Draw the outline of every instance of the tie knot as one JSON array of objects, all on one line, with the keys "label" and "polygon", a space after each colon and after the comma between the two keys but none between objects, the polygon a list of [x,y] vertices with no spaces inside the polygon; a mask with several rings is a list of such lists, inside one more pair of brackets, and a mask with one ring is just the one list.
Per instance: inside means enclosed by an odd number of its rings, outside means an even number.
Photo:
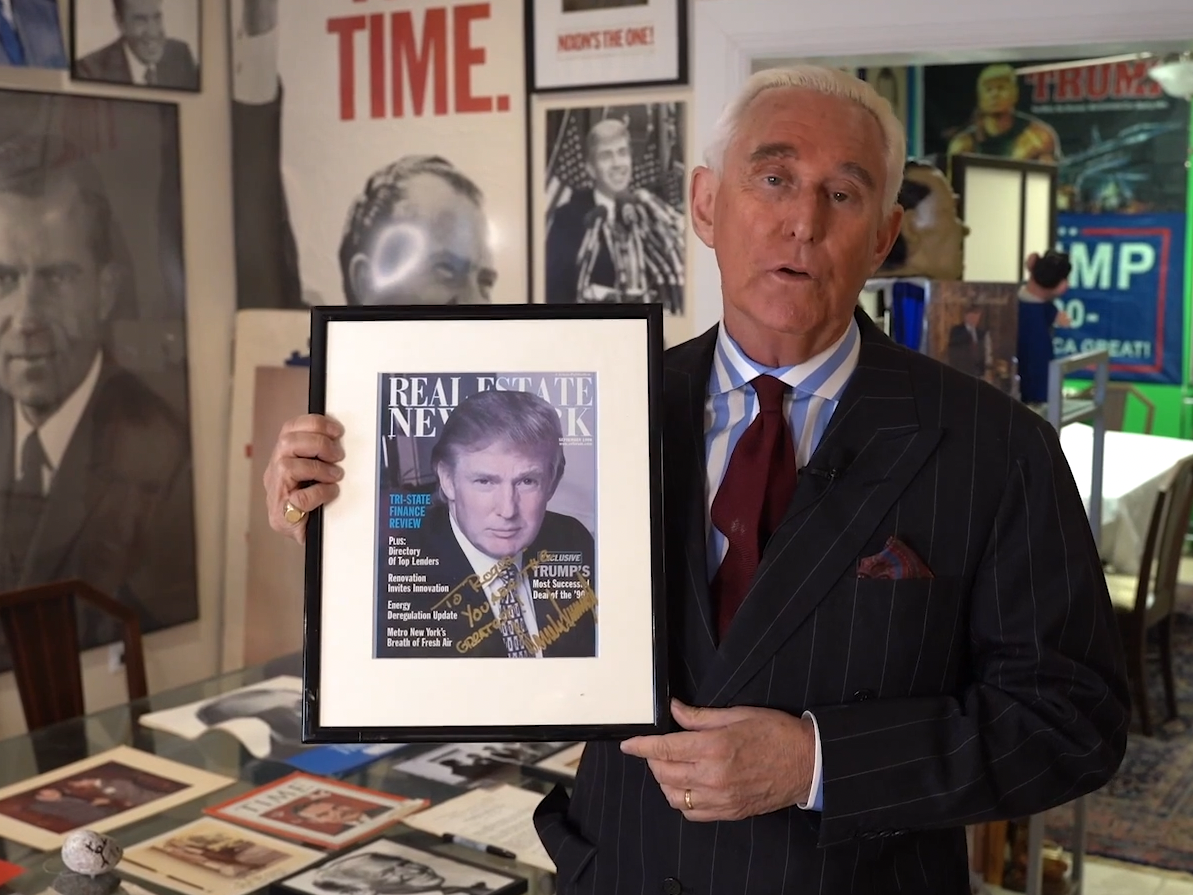
[{"label": "tie knot", "polygon": [[783,399],[788,386],[780,380],[769,375],[759,375],[752,382],[759,401],[759,411],[763,413],[770,412],[781,412]]}]

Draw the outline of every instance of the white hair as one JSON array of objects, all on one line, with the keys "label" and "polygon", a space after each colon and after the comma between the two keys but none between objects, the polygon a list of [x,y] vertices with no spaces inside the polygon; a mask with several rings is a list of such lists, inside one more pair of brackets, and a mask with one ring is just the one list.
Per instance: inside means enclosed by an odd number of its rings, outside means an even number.
[{"label": "white hair", "polygon": [[732,140],[743,115],[752,102],[765,90],[777,88],[804,88],[825,95],[851,100],[872,114],[880,126],[883,135],[886,166],[886,188],[883,206],[888,209],[896,203],[902,182],[906,156],[906,137],[904,127],[895,115],[888,101],[877,93],[869,84],[842,70],[807,64],[760,71],[750,77],[736,97],[726,106],[714,127],[712,138],[705,152],[705,164],[717,174],[721,174],[725,151]]}]

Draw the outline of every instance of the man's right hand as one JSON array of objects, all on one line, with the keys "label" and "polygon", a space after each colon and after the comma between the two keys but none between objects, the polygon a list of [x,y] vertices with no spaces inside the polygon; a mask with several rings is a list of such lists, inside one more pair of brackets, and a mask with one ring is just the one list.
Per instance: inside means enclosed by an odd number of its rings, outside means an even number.
[{"label": "man's right hand", "polygon": [[[284,423],[263,478],[270,524],[274,530],[292,537],[301,544],[305,543],[307,515],[295,523],[287,521],[285,515],[287,501],[306,514],[338,496],[338,481],[342,478],[343,470],[337,463],[345,457],[339,438],[343,435],[343,426],[329,417],[317,414],[305,414]],[[302,487],[305,482],[314,483]]]}]

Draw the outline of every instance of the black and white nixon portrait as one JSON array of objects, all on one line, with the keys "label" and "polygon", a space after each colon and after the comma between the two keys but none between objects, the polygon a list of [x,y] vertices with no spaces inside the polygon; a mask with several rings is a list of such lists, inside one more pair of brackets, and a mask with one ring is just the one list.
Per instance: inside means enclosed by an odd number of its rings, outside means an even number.
[{"label": "black and white nixon portrait", "polygon": [[198,91],[200,87],[201,50],[200,45],[200,0],[76,0],[72,4],[72,75],[77,80],[134,85],[173,90]]},{"label": "black and white nixon portrait", "polygon": [[[0,92],[0,591],[77,577],[137,611],[144,633],[197,619],[193,498],[181,239],[177,113],[173,105],[85,97]],[[79,631],[85,648],[119,638],[116,622],[80,606]],[[6,645],[2,646],[0,668],[11,667]]]},{"label": "black and white nixon portrait", "polygon": [[497,872],[387,839],[381,839],[339,857],[286,881],[286,888],[314,895],[404,895],[416,893],[427,895],[497,895],[502,892],[525,891],[524,881]]},{"label": "black and white nixon portrait", "polygon": [[661,303],[671,315],[684,313],[685,261],[685,105],[677,101],[631,105],[547,110],[545,126],[546,192],[544,214],[546,238],[544,300],[548,303]]}]

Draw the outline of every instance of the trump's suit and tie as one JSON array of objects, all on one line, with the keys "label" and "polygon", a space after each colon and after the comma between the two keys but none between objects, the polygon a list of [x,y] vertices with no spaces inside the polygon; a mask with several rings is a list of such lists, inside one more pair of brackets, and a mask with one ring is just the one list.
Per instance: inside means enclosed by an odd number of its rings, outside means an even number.
[{"label": "trump's suit and tie", "polygon": [[[822,748],[820,810],[793,807],[735,822],[691,823],[667,803],[645,760],[623,754],[617,742],[594,742],[587,747],[570,797],[558,787],[539,805],[535,824],[559,871],[558,893],[645,893],[717,895],[788,893],[969,893],[964,824],[1032,814],[1096,789],[1114,775],[1125,749],[1129,710],[1121,648],[1096,548],[1055,431],[1024,406],[976,379],[893,343],[859,311],[860,344],[855,368],[799,481],[784,519],[766,545],[752,587],[723,639],[716,637],[707,557],[706,410],[717,329],[668,351],[665,360],[665,514],[671,695],[697,707],[759,706],[815,716]],[[891,578],[859,576],[861,561],[882,551],[894,535],[929,571]]]}]

